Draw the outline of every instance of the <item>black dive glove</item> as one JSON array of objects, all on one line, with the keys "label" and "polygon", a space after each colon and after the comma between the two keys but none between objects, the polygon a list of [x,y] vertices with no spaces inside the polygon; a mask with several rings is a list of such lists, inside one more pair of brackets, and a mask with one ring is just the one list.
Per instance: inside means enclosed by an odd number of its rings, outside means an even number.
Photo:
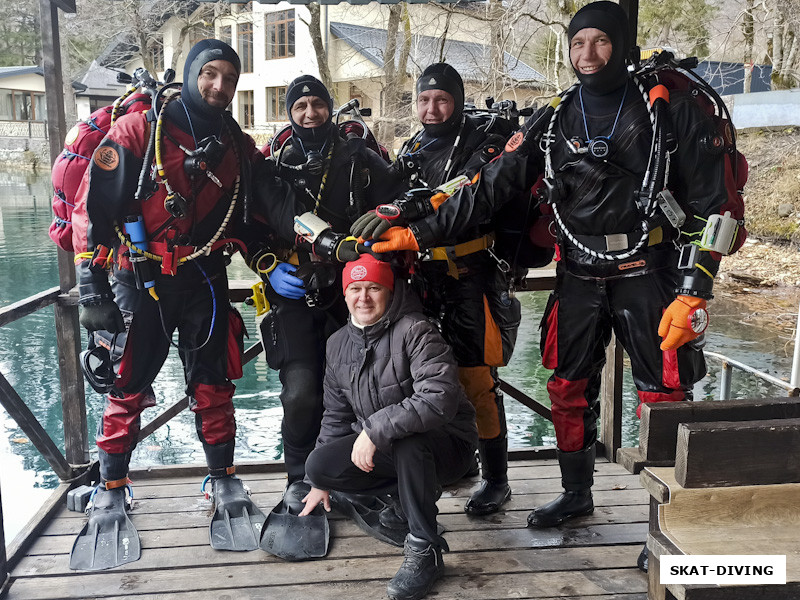
[{"label": "black dive glove", "polygon": [[427,188],[416,188],[405,193],[403,198],[397,200],[393,203],[380,205],[373,211],[364,214],[351,226],[351,234],[366,240],[371,239],[378,239],[390,228],[394,226],[404,227],[409,223],[434,214],[435,208],[431,200],[438,192]]},{"label": "black dive glove", "polygon": [[120,309],[114,301],[114,296],[109,282],[105,273],[95,273],[79,267],[75,269],[79,280],[79,292],[80,296],[79,303],[81,307],[79,321],[81,325],[89,331],[105,330],[111,333],[122,333],[125,329],[124,321]]},{"label": "black dive glove", "polygon": [[113,334],[124,332],[125,328],[123,317],[119,308],[113,300],[104,300],[99,302],[82,305],[79,320],[81,325],[89,331],[105,330]]}]

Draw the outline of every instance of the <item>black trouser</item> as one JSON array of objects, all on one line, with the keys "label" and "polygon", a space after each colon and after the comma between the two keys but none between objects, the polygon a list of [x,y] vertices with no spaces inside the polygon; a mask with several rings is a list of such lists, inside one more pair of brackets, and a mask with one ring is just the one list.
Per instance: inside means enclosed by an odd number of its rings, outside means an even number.
[{"label": "black trouser", "polygon": [[[127,475],[130,456],[137,443],[140,415],[144,408],[156,405],[151,386],[160,371],[170,350],[172,333],[177,329],[179,353],[184,369],[187,394],[190,398],[190,408],[195,414],[196,431],[203,445],[209,469],[221,469],[232,465],[236,426],[232,399],[235,389],[231,379],[241,377],[240,330],[234,346],[232,322],[241,323],[241,318],[231,306],[228,297],[228,285],[222,256],[220,252],[183,266],[176,276],[156,276],[157,303],[147,292],[137,289],[132,272],[116,268],[113,286],[116,302],[130,324],[120,362],[115,389],[107,395],[105,412],[98,425],[97,439],[102,477],[107,480],[121,479]],[[95,337],[109,337],[108,332],[94,332]],[[198,267],[201,260],[204,265],[202,271]]]},{"label": "black trouser", "polygon": [[282,388],[280,395],[283,411],[281,427],[284,459],[290,483],[303,478],[306,458],[313,449],[318,435],[323,411],[322,398],[322,383],[324,372],[325,346],[328,337],[345,323],[342,310],[343,299],[327,310],[309,307],[304,300],[292,300],[280,297],[270,290],[268,294],[272,309],[262,322],[261,328],[268,365],[273,369],[278,370]]},{"label": "black trouser", "polygon": [[443,544],[437,530],[437,486],[447,485],[460,479],[470,467],[475,448],[469,442],[438,430],[434,430],[400,439],[393,442],[390,452],[376,451],[373,461],[376,467],[368,474],[355,466],[351,460],[352,448],[358,434],[351,434],[313,450],[306,463],[306,473],[313,486],[319,489],[372,495],[391,494],[398,496],[403,510],[408,520],[410,533],[439,546]]},{"label": "black trouser", "polygon": [[[674,300],[677,271],[671,267],[627,277],[588,276],[589,267],[582,267],[576,276],[569,269],[579,269],[567,260],[559,262],[556,287],[551,295],[542,320],[541,348],[543,366],[554,371],[547,384],[552,406],[552,412],[558,448],[568,453],[588,448],[596,441],[600,404],[598,398],[606,349],[613,330],[629,355],[633,380],[641,403],[683,400],[690,396],[693,384],[702,378],[706,373],[701,337],[674,350],[661,351],[658,325],[665,308]],[[659,256],[653,253],[641,256],[656,261]]]}]

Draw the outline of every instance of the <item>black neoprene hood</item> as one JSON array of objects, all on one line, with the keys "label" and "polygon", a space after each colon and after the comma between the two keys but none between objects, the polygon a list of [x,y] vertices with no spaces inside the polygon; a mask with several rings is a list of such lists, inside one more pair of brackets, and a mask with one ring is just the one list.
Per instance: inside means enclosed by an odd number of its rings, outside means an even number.
[{"label": "black neoprene hood", "polygon": [[[333,112],[333,100],[329,91],[322,81],[311,75],[301,75],[293,80],[287,87],[286,100],[286,111],[294,134],[308,142],[320,142],[327,138],[331,127]],[[315,96],[320,98],[328,104],[329,113],[328,122],[315,128],[304,128],[295,123],[291,110],[296,101],[305,96]]]},{"label": "black neoprene hood", "polygon": [[571,21],[568,28],[568,39],[570,44],[574,36],[581,30],[587,28],[595,28],[601,30],[610,38],[612,46],[612,54],[606,66],[599,71],[589,75],[579,73],[573,64],[573,69],[582,85],[595,94],[600,95],[608,93],[621,87],[627,79],[626,59],[629,53],[630,46],[628,18],[620,5],[607,0],[600,0],[586,5],[577,12]]},{"label": "black neoprene hood", "polygon": [[204,65],[215,60],[224,60],[231,63],[239,74],[241,70],[240,60],[237,53],[227,44],[218,40],[206,39],[198,42],[190,50],[185,63],[183,85],[181,93],[182,100],[191,114],[211,118],[221,116],[225,109],[212,106],[205,102],[200,93],[198,86],[198,78]]},{"label": "black neoprene hood", "polygon": [[464,88],[463,81],[459,73],[453,67],[446,63],[434,63],[426,68],[417,80],[417,94],[430,90],[440,90],[448,93],[454,98],[454,108],[453,113],[444,123],[430,124],[422,124],[426,132],[433,137],[438,137],[452,131],[461,124],[464,104]]}]

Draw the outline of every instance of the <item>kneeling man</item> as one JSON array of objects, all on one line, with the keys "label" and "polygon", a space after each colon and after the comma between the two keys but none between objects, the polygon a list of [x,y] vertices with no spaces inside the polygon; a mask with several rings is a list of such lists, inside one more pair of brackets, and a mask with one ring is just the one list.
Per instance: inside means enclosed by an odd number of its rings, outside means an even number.
[{"label": "kneeling man", "polygon": [[329,490],[376,495],[390,494],[398,498],[409,529],[404,548],[405,561],[388,585],[388,596],[395,600],[414,600],[424,597],[443,573],[442,552],[448,546],[437,530],[437,500],[442,486],[459,480],[470,468],[477,444],[475,413],[459,382],[457,366],[452,351],[434,325],[425,318],[419,301],[402,278],[396,280],[389,264],[367,255],[346,265],[342,283],[351,321],[328,339],[324,388],[324,412],[318,444],[306,462],[306,475],[312,486],[302,517],[321,503],[330,510]]}]

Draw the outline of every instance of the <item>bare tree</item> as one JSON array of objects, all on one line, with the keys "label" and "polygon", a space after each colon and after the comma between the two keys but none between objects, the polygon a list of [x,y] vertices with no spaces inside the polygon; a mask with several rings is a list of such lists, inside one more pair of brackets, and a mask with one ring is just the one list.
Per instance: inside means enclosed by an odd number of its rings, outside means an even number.
[{"label": "bare tree", "polygon": [[754,9],[754,0],[745,0],[745,9],[743,15],[742,30],[744,37],[744,44],[743,59],[745,74],[743,89],[743,93],[749,93],[751,89],[754,55],[755,27],[753,11]]},{"label": "bare tree", "polygon": [[[403,95],[406,87],[408,63],[411,44],[411,25],[406,5],[397,4],[390,6],[387,27],[387,39],[383,57],[384,75],[381,109],[381,117],[377,120],[376,135],[380,142],[388,147],[392,147],[398,122],[407,114],[407,108],[403,102]],[[398,48],[398,36],[402,42]]]},{"label": "bare tree", "polygon": [[311,37],[317,60],[318,68],[321,80],[334,96],[335,103],[338,104],[328,61],[328,54],[323,42],[323,38],[320,14],[320,4],[316,2],[312,2],[307,5],[311,16],[309,22],[302,21],[307,25]]},{"label": "bare tree", "polygon": [[795,86],[800,82],[800,65],[798,65],[798,33],[800,33],[800,9],[795,2],[788,0],[766,0],[765,5],[772,23],[767,32],[767,53],[773,67],[771,79],[774,87],[783,89]]}]

